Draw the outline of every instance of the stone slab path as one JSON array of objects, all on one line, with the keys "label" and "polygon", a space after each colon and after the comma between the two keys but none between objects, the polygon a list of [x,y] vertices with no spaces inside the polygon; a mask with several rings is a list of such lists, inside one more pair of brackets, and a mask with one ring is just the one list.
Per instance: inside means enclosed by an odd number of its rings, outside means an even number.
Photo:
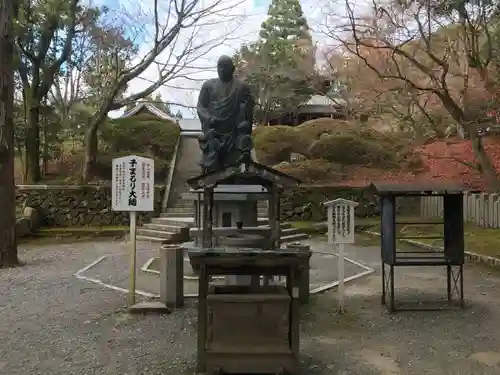
[{"label": "stone slab path", "polygon": [[[21,375],[69,375],[184,375],[193,374],[196,345],[196,321],[195,304],[191,302],[183,309],[166,316],[130,316],[126,311],[126,295],[94,283],[78,280],[73,274],[103,255],[123,251],[123,243],[79,243],[71,245],[56,245],[21,249],[20,256],[28,265],[0,272],[0,374]],[[500,375],[500,332],[498,321],[500,314],[500,272],[474,264],[467,264],[465,271],[465,294],[468,308],[456,311],[401,313],[389,316],[380,305],[379,249],[372,247],[350,247],[346,249],[348,256],[375,269],[375,273],[347,285],[346,313],[340,316],[335,313],[336,301],[335,289],[315,296],[303,310],[301,341],[302,375],[462,375]],[[398,287],[400,294],[412,290],[422,293],[443,291],[443,271],[436,269],[408,269],[400,277]],[[138,250],[148,250],[142,244]],[[318,249],[325,244],[315,243]]]},{"label": "stone slab path", "polygon": [[[129,288],[129,259],[127,245],[122,243],[122,252],[105,256],[98,259],[100,261],[79,273],[84,278],[88,278],[92,280],[97,280],[111,287],[116,287],[126,290]],[[334,287],[334,283],[338,281],[337,271],[338,269],[338,258],[332,251],[330,247],[324,246],[321,252],[313,252],[310,262],[311,267],[310,272],[310,290],[312,291]],[[159,296],[159,275],[152,274],[141,270],[141,267],[150,259],[157,256],[157,251],[154,245],[142,244],[142,248],[137,252],[136,286],[137,290],[144,295]],[[351,278],[361,274],[366,273],[367,269],[348,260],[345,260],[344,265],[345,278]],[[198,287],[197,281],[186,279],[184,281],[184,293],[188,296],[193,296],[197,295]],[[188,275],[192,275],[192,270],[187,257],[185,260],[184,273]]]}]

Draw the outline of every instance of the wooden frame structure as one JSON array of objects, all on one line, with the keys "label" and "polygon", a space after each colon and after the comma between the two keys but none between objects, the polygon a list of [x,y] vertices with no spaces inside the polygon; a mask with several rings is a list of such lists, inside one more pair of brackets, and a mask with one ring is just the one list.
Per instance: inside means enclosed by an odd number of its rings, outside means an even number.
[{"label": "wooden frame structure", "polygon": [[278,249],[280,246],[280,195],[285,186],[294,186],[298,185],[300,181],[288,175],[258,163],[251,161],[250,163],[227,167],[219,171],[207,173],[197,177],[187,180],[188,185],[194,190],[203,189],[203,201],[203,236],[202,247],[207,249],[213,247],[212,239],[213,209],[214,188],[220,184],[260,185],[267,189],[269,197],[269,224],[271,228],[271,232],[272,242],[271,249]]},{"label": "wooden frame structure", "polygon": [[[295,374],[299,368],[299,297],[300,281],[304,272],[309,272],[309,252],[298,249],[280,249],[280,194],[285,186],[296,186],[300,182],[292,177],[252,161],[251,162],[229,167],[193,178],[186,181],[191,188],[203,191],[203,202],[202,249],[189,251],[189,256],[194,270],[199,272],[197,372],[220,373],[286,373]],[[261,185],[265,188],[269,197],[269,224],[271,228],[271,241],[266,241],[268,249],[238,248],[227,249],[213,246],[213,219],[212,214],[214,198],[214,188],[219,184]],[[286,286],[253,283],[248,286],[222,286],[210,285],[210,278],[216,275],[244,275],[259,279],[263,275],[265,281],[274,276],[286,276]],[[274,334],[281,339],[277,341],[269,342],[269,332],[272,328],[263,329],[262,324],[270,324],[279,328]],[[241,339],[248,335],[248,343]],[[234,318],[239,323],[231,325]],[[225,324],[230,326],[228,333]],[[233,312],[228,315],[228,309]]]},{"label": "wooden frame structure", "polygon": [[[228,373],[241,374],[297,374],[299,367],[300,324],[299,295],[300,282],[303,272],[309,272],[304,265],[309,259],[309,254],[301,250],[283,249],[276,251],[265,251],[253,249],[229,253],[224,249],[214,248],[205,252],[197,251],[190,253],[191,263],[199,275],[197,358],[197,372],[212,374]],[[286,277],[286,287],[265,286],[260,288],[246,287],[219,287],[223,292],[219,294],[215,285],[210,286],[210,279],[213,275],[248,275],[263,274],[269,277],[277,275]],[[243,316],[252,316],[251,310],[260,310],[260,319],[255,316],[246,320],[239,317],[237,311],[230,313],[237,304],[248,306]],[[242,342],[241,337],[249,334],[250,344]],[[276,308],[287,312],[283,315],[276,314]],[[262,322],[269,325],[267,330],[263,331]],[[270,338],[264,342],[259,343],[259,338]],[[229,339],[230,334],[235,336],[236,340]],[[229,327],[224,329],[226,323]]]},{"label": "wooden frame structure", "polygon": [[[463,207],[463,193],[465,189],[460,186],[437,184],[414,185],[406,184],[399,185],[381,184],[372,184],[380,198],[381,226],[382,292],[382,304],[386,306],[391,313],[397,310],[432,310],[450,307],[452,302],[458,299],[459,305],[463,306],[464,295],[463,290],[464,240]],[[447,276],[447,305],[439,307],[418,307],[396,306],[394,273],[396,267],[407,267],[409,266],[421,267],[426,266],[446,267]],[[430,196],[443,196],[443,220],[434,222],[424,221],[398,222],[396,218],[396,198]],[[434,250],[397,251],[397,241],[401,239],[415,240],[424,239],[444,239],[444,247],[442,251]],[[430,225],[444,225],[443,236],[412,236],[398,237],[396,225]]]}]

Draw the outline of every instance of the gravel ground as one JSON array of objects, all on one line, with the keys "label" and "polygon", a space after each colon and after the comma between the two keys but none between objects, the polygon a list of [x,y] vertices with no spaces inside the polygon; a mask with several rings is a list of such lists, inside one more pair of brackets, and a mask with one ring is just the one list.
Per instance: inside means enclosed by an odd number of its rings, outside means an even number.
[{"label": "gravel ground", "polygon": [[[78,243],[71,245],[55,245],[37,249],[23,248],[19,255],[28,265],[16,269],[0,270],[0,340],[6,344],[0,346],[0,374],[20,375],[95,374],[125,375],[140,374],[184,375],[193,373],[196,343],[195,328],[196,317],[193,304],[168,316],[129,316],[125,311],[125,295],[77,279],[72,274],[99,257],[124,247],[119,243]],[[498,324],[500,313],[500,272],[468,264],[465,274],[467,309],[458,311],[402,313],[389,315],[380,307],[380,278],[377,272],[347,286],[347,313],[341,316],[335,314],[335,291],[314,297],[305,309],[301,344],[304,363],[303,375],[351,374],[362,375],[432,374],[439,375],[500,375],[500,331]],[[445,285],[444,273],[434,269],[408,270],[398,278],[400,295],[417,291],[442,292]],[[379,251],[374,248],[347,248],[348,256],[379,270]],[[323,244],[313,243],[320,251]],[[146,245],[141,245],[140,250],[148,249]]]},{"label": "gravel ground", "polygon": [[[89,269],[81,273],[82,276],[88,277],[99,280],[105,283],[125,289],[129,288],[129,258],[127,253],[121,253],[106,258]],[[338,280],[337,270],[338,266],[338,258],[329,251],[324,253],[314,253],[311,258],[310,281],[310,290],[330,284]],[[158,255],[157,249],[149,251],[139,251],[137,254],[137,271],[136,284],[137,290],[155,295],[159,295],[160,284],[158,275],[156,275],[141,271],[141,267],[150,259]],[[344,277],[346,278],[360,273],[366,271],[365,269],[345,260]],[[184,294],[196,295],[198,291],[198,282],[191,280],[184,280]],[[188,259],[185,260],[184,271],[192,272],[190,264]],[[122,249],[114,251],[124,251]]]},{"label": "gravel ground", "polygon": [[193,305],[167,316],[142,317],[130,316],[124,310],[126,302],[124,294],[108,289],[103,289],[96,285],[78,280],[73,274],[102,255],[122,247],[119,243],[80,243],[72,245],[62,245],[47,247],[43,249],[23,249],[20,253],[20,258],[28,263],[25,267],[0,271],[0,341],[6,344],[0,346],[0,374],[21,375],[96,374],[182,374],[193,367],[193,355],[196,343],[193,325],[196,321]]}]

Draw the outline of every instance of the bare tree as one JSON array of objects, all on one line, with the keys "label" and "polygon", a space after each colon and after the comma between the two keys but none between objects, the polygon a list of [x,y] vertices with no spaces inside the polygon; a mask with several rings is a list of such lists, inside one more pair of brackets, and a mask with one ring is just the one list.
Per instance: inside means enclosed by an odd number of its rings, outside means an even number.
[{"label": "bare tree", "polygon": [[[186,75],[186,71],[191,69],[194,62],[220,44],[228,41],[233,30],[225,30],[225,37],[217,36],[212,38],[209,28],[221,24],[222,16],[226,24],[232,25],[232,20],[239,16],[227,16],[236,4],[227,5],[223,0],[168,0],[166,7],[160,8],[158,4],[158,0],[154,0],[153,9],[152,47],[137,61],[124,67],[119,67],[115,70],[113,82],[106,88],[87,128],[85,140],[85,155],[82,176],[82,183],[88,182],[92,176],[92,168],[95,164],[98,150],[98,143],[97,132],[101,124],[106,120],[108,112],[125,106],[149,95],[162,86],[175,79]],[[157,79],[147,87],[138,92],[128,95],[121,95],[132,80],[142,74],[151,66],[157,68]]]},{"label": "bare tree", "polygon": [[[414,89],[403,81],[397,80],[383,80],[358,57],[340,46],[325,52],[325,63],[322,67],[322,74],[332,80],[336,86],[335,94],[344,101],[346,113],[357,117],[366,116],[375,120],[382,119],[384,129],[411,133],[415,139],[425,138],[429,136],[444,137],[445,131],[444,127],[431,112],[432,108],[431,103],[427,94]],[[383,69],[386,64],[386,56],[375,51],[370,54],[370,64],[378,69]]]},{"label": "bare tree", "polygon": [[13,266],[18,264],[16,236],[15,188],[14,175],[14,102],[14,48],[13,23],[15,11],[17,4],[12,0],[0,0],[0,208],[2,213],[0,217],[0,268]]},{"label": "bare tree", "polygon": [[27,182],[37,182],[40,178],[40,137],[39,120],[42,104],[58,75],[61,68],[70,56],[73,39],[81,19],[87,17],[88,13],[79,8],[79,0],[71,0],[52,3],[27,1],[20,3],[21,7],[17,36],[18,62],[18,71],[23,87],[23,94],[26,107],[26,154],[25,163],[26,169],[25,173]]},{"label": "bare tree", "polygon": [[90,25],[86,23],[83,28],[73,39],[73,47],[65,68],[54,82],[48,94],[50,101],[55,107],[61,123],[65,125],[71,122],[71,116],[76,106],[83,104],[83,100],[88,96],[84,86],[84,78],[85,70],[89,63],[92,57],[90,54],[90,46],[92,42],[92,38],[89,31]]},{"label": "bare tree", "polygon": [[[498,189],[500,185],[497,172],[485,150],[481,137],[476,133],[477,121],[468,114],[467,105],[471,89],[470,85],[471,75],[476,75],[482,83],[483,89],[494,95],[496,90],[496,84],[491,73],[494,67],[491,22],[495,14],[495,5],[483,2],[442,3],[427,1],[394,2],[388,1],[372,2],[370,9],[362,12],[356,11],[350,1],[346,0],[346,17],[334,26],[324,27],[327,35],[361,60],[382,80],[396,81],[403,83],[416,92],[426,94],[431,100],[437,100],[459,127],[466,130],[470,138],[477,161],[476,168],[484,174],[491,189]],[[373,62],[372,53],[385,55],[385,64],[378,66]]]}]

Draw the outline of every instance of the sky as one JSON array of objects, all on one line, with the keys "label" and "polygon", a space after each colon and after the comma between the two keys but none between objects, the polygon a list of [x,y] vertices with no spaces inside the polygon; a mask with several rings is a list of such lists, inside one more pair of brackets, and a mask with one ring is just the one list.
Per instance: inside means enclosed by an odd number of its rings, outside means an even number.
[{"label": "sky", "polygon": [[[257,40],[261,23],[265,20],[270,0],[222,0],[220,7],[221,12],[204,19],[202,26],[197,29],[193,40],[196,47],[196,53],[191,54],[191,62],[177,74],[181,76],[166,84],[154,93],[160,93],[164,101],[181,104],[181,106],[170,105],[174,113],[179,109],[185,118],[192,118],[196,117],[194,110],[187,107],[195,107],[199,90],[203,81],[216,76],[215,68],[218,57],[224,54],[231,55],[243,44]],[[322,15],[318,3],[324,0],[302,0],[301,4],[310,26],[313,30],[313,38],[316,43],[322,44],[322,35],[314,30]],[[158,65],[154,64],[137,78],[131,81],[127,92],[132,93],[141,91],[158,79]],[[137,33],[138,25],[153,24],[147,14],[151,14],[150,10],[145,8],[140,11],[137,21],[130,25],[130,34]],[[131,0],[103,0],[106,5],[113,9],[130,9]],[[183,51],[187,41],[191,38],[192,29],[185,32],[174,48],[174,53],[178,54]],[[139,56],[142,57],[151,47],[151,39],[141,32]],[[168,51],[155,60],[160,62],[173,61],[168,59],[170,51]],[[123,113],[123,109],[108,113],[110,117],[117,117]],[[163,9],[161,17],[165,17],[169,9]],[[228,36],[228,40],[221,44],[220,42],[224,36]],[[218,0],[200,0],[208,4]],[[165,0],[164,5],[173,0]],[[152,5],[152,0],[146,0],[143,5],[149,1]],[[133,9],[137,8],[136,1]]]}]

